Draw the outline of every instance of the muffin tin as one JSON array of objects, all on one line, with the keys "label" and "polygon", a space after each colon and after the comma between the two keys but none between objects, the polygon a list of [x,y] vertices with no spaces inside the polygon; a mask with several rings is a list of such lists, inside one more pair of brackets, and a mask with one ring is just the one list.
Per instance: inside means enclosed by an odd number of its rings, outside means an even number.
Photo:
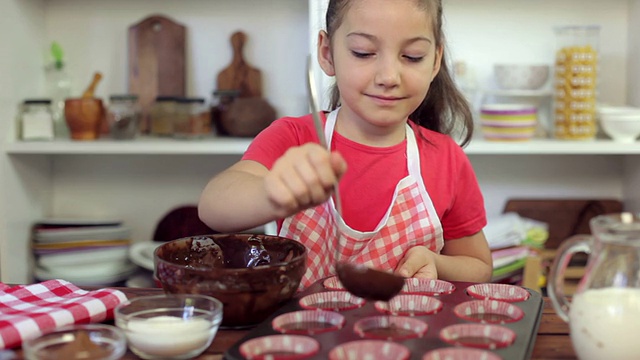
[{"label": "muffin tin", "polygon": [[387,356],[394,359],[419,360],[443,358],[442,355],[458,355],[454,359],[480,358],[493,359],[527,359],[531,356],[542,312],[543,300],[539,293],[516,285],[407,279],[402,292],[388,303],[363,300],[345,292],[335,277],[320,280],[288,302],[270,317],[258,325],[225,353],[225,360],[252,359],[345,359]]}]

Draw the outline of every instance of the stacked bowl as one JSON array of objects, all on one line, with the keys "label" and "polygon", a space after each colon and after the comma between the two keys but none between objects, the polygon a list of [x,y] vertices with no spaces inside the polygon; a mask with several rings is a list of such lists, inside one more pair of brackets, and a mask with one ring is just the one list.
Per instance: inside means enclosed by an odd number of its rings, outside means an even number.
[{"label": "stacked bowl", "polygon": [[480,115],[482,132],[485,139],[493,141],[525,141],[530,139],[535,135],[537,120],[537,109],[535,106],[526,104],[486,104],[481,107],[481,111]]}]

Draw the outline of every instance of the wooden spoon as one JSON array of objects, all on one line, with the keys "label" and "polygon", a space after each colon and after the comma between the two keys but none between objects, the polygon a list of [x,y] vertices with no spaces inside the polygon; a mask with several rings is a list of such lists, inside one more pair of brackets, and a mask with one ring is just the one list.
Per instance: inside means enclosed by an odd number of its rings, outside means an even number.
[{"label": "wooden spoon", "polygon": [[[404,284],[404,278],[394,274],[369,268],[363,265],[340,262],[336,262],[335,268],[338,278],[348,292],[356,296],[375,301],[388,301],[400,292]],[[327,147],[326,140],[324,134],[324,128],[319,115],[315,85],[315,81],[312,70],[311,57],[309,56],[307,60],[307,84],[309,96],[309,102],[316,131],[321,145]],[[341,202],[337,184],[335,184],[334,197],[337,212],[341,217]],[[339,241],[337,242],[334,258],[337,260],[339,252]]]}]

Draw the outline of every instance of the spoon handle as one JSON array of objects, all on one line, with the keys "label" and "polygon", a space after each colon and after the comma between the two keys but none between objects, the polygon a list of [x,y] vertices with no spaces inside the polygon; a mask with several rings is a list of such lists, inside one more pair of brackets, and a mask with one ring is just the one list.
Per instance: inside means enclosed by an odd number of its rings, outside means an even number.
[{"label": "spoon handle", "polygon": [[[317,104],[317,96],[315,84],[315,80],[312,68],[311,59],[311,55],[307,59],[307,84],[309,96],[309,104],[314,122],[316,132],[319,139],[319,144],[326,148],[328,147],[324,133],[323,123],[320,117],[319,107]],[[342,207],[338,183],[334,183],[334,201],[338,215],[342,216]]]}]

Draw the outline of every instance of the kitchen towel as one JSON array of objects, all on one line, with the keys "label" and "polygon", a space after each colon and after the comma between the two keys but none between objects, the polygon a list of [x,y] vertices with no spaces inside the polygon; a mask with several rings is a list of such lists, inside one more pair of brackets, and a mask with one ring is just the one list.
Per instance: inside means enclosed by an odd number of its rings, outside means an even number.
[{"label": "kitchen towel", "polygon": [[67,281],[55,279],[29,285],[10,286],[0,282],[0,349],[9,349],[21,345],[23,341],[30,340],[61,327],[74,324],[102,322],[102,321],[112,319],[114,307],[128,299],[123,292],[113,289],[101,289],[90,291],[83,290]]}]

